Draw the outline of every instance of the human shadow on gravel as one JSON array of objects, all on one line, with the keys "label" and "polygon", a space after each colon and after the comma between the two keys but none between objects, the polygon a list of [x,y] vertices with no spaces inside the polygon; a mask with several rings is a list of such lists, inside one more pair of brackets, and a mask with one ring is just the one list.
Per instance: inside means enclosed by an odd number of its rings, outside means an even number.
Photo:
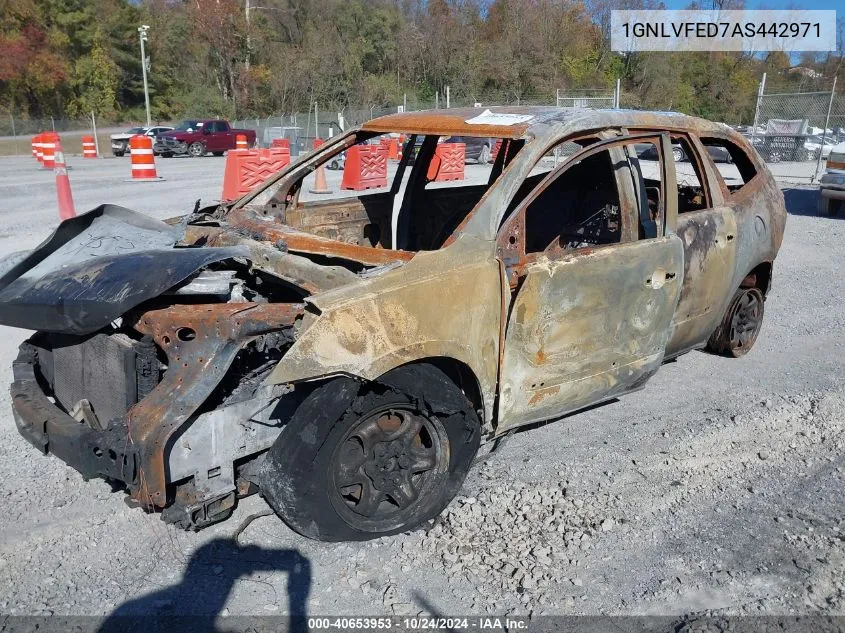
[{"label": "human shadow on gravel", "polygon": [[[783,190],[784,197],[787,211],[790,215],[810,216],[819,217],[818,206],[819,192],[817,188],[788,188]],[[827,219],[845,219],[845,215],[840,214],[835,216],[823,216]]]},{"label": "human shadow on gravel", "polygon": [[[267,549],[253,545],[241,546],[233,539],[217,538],[199,548],[190,558],[181,581],[177,584],[128,601],[118,607],[103,622],[97,633],[162,633],[176,631],[183,633],[215,633],[233,630],[276,631],[288,631],[298,633],[307,631],[307,601],[312,581],[311,562],[296,549]],[[266,601],[283,609],[285,596],[276,595],[274,587],[269,582],[247,578],[257,572],[281,572],[287,572],[287,597],[290,616],[273,616],[270,612],[265,616],[221,616],[221,612],[236,582],[243,580],[263,585],[261,592],[271,594]]]}]

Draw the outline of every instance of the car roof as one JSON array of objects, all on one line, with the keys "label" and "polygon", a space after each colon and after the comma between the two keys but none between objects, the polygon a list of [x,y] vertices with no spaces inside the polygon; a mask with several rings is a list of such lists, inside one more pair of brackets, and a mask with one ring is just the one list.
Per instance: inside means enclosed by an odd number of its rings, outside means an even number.
[{"label": "car roof", "polygon": [[[362,124],[362,130],[382,133],[399,132],[418,134],[520,138],[526,135],[547,135],[556,129],[568,132],[579,129],[587,130],[608,127],[642,127],[737,135],[729,126],[674,112],[659,112],[619,109],[562,108],[546,106],[496,106],[487,108],[454,108],[401,113],[383,116]],[[466,121],[489,113],[495,116],[487,117],[489,123],[470,123]],[[505,122],[491,122],[498,117]],[[513,115],[510,123],[506,115]]]}]

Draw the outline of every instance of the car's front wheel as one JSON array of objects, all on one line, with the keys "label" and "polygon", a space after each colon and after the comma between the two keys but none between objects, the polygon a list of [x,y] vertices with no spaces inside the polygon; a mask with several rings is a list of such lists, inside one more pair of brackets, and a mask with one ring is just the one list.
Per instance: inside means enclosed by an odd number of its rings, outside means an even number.
[{"label": "car's front wheel", "polygon": [[673,147],[672,152],[674,162],[681,162],[684,158],[684,154],[683,150],[679,147]]},{"label": "car's front wheel", "polygon": [[480,444],[480,427],[478,417],[467,397],[445,373],[433,365],[419,364],[396,369],[374,382],[365,384],[350,378],[337,378],[318,388],[305,398],[265,459],[259,484],[262,495],[285,522],[302,535],[325,541],[365,540],[409,530],[438,515],[458,492]]},{"label": "car's front wheel", "polygon": [[204,156],[206,152],[206,148],[202,143],[198,142],[193,142],[188,148],[188,153],[193,157],[200,157]]}]

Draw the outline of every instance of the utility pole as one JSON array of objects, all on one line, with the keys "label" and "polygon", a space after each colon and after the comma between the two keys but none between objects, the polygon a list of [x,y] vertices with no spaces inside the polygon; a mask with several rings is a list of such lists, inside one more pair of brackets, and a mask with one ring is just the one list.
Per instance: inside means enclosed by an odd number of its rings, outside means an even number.
[{"label": "utility pole", "polygon": [[764,94],[767,74],[764,71],[759,86],[755,109],[755,112],[751,136],[753,145],[756,139],[757,133],[757,129],[761,104]]},{"label": "utility pole", "polygon": [[830,120],[831,113],[833,102],[834,101],[837,81],[837,77],[835,74],[831,91],[831,95],[822,133],[821,144],[817,158],[817,162],[813,177],[810,182],[813,182],[819,175],[820,165],[824,148],[826,133]]},{"label": "utility pole", "polygon": [[247,70],[250,68],[251,43],[250,32],[250,0],[245,0],[245,18],[247,30],[246,33],[246,55],[245,66]]},{"label": "utility pole", "polygon": [[138,27],[140,42],[142,69],[143,82],[146,114],[146,121],[147,127],[151,127],[151,120],[149,96],[148,88],[147,71],[148,61],[145,52],[145,43],[147,40],[147,32],[150,27],[147,25],[142,25]]}]

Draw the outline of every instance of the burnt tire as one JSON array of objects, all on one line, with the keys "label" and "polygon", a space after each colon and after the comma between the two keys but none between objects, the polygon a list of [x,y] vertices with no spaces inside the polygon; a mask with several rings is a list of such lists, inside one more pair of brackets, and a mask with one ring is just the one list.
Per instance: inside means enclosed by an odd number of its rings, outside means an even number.
[{"label": "burnt tire", "polygon": [[721,355],[736,358],[743,356],[752,348],[759,334],[762,324],[764,313],[765,298],[762,292],[756,287],[750,288],[739,288],[735,293],[721,322],[708,341],[707,348],[710,352]]},{"label": "burnt tire", "polygon": [[843,201],[822,197],[820,194],[818,201],[818,215],[826,217],[834,217],[840,214],[843,206]]},{"label": "burnt tire", "polygon": [[366,540],[407,531],[439,515],[459,491],[480,444],[480,422],[469,400],[447,375],[431,364],[417,364],[395,369],[374,382],[364,384],[347,377],[335,378],[307,395],[267,455],[259,477],[259,490],[278,515],[294,530],[308,537],[324,541]]}]

